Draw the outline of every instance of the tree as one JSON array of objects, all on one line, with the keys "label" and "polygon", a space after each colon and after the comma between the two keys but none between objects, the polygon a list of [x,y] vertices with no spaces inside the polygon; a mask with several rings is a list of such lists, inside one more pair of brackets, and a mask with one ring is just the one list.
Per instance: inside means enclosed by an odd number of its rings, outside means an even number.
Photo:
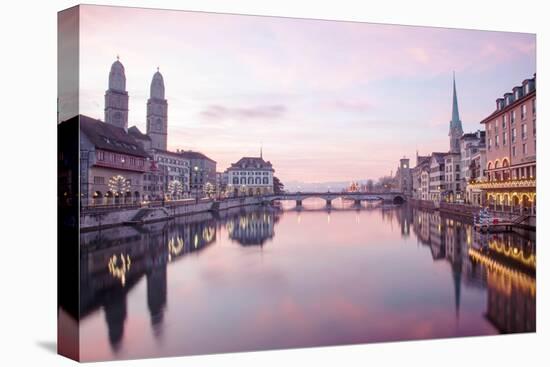
[{"label": "tree", "polygon": [[108,185],[110,190],[115,194],[123,194],[129,191],[130,191],[130,185],[128,181],[124,176],[120,175],[117,175],[110,178],[109,181]]},{"label": "tree", "polygon": [[284,192],[284,184],[275,176],[273,176],[273,189],[275,194],[280,194]]},{"label": "tree", "polygon": [[182,183],[178,180],[172,180],[168,185],[168,194],[170,194],[172,198],[176,198],[181,196],[183,192],[183,187]]},{"label": "tree", "polygon": [[209,198],[213,196],[214,195],[216,190],[213,184],[209,182],[208,182],[204,185],[203,190],[204,192]]}]

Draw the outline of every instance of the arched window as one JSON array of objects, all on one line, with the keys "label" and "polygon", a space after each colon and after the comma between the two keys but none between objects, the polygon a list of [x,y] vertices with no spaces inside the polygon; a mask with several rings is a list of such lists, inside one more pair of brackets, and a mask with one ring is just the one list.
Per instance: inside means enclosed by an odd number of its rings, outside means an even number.
[{"label": "arched window", "polygon": [[239,184],[239,178],[237,177],[233,177],[233,183],[234,185]]},{"label": "arched window", "polygon": [[246,183],[246,177],[241,177],[240,183],[243,185],[247,184]]},{"label": "arched window", "polygon": [[263,184],[266,185],[270,182],[269,181],[267,177],[263,177]]},{"label": "arched window", "polygon": [[255,183],[256,185],[260,185],[261,183],[261,179],[260,177],[256,177],[255,179]]},{"label": "arched window", "polygon": [[253,177],[249,177],[248,180],[248,184],[250,185],[254,184],[254,179]]}]

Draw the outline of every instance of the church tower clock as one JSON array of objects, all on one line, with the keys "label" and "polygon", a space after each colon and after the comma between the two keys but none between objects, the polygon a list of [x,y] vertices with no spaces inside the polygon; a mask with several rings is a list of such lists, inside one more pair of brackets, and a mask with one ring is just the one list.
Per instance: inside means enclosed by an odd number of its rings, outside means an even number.
[{"label": "church tower clock", "polygon": [[126,81],[124,67],[117,57],[117,60],[112,64],[109,76],[109,87],[105,94],[105,119],[104,117],[105,122],[125,129],[128,129],[128,94],[126,90]]},{"label": "church tower clock", "polygon": [[150,92],[150,97],[147,103],[147,120],[146,133],[151,138],[152,148],[166,150],[167,148],[167,101],[165,98],[165,89],[162,75],[158,70],[154,75],[151,83]]}]

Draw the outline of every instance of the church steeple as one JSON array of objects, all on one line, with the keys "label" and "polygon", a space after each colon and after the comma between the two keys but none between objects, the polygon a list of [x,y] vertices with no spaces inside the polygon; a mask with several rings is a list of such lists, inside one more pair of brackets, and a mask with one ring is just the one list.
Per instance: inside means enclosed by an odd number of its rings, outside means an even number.
[{"label": "church steeple", "polygon": [[463,134],[462,124],[459,115],[457,95],[456,88],[455,74],[453,71],[453,94],[452,117],[450,123],[449,129],[450,145],[450,151],[453,153],[460,153],[460,138]]},{"label": "church steeple", "polygon": [[105,122],[122,128],[127,129],[128,125],[128,94],[126,90],[126,83],[125,70],[123,64],[119,61],[119,57],[117,55],[117,60],[112,64],[109,75],[108,88],[105,94],[105,101],[104,118]]},{"label": "church steeple", "polygon": [[152,148],[167,150],[167,101],[165,98],[165,89],[163,77],[157,66],[157,71],[153,76],[150,88],[150,97],[147,102],[146,133],[151,138]]}]

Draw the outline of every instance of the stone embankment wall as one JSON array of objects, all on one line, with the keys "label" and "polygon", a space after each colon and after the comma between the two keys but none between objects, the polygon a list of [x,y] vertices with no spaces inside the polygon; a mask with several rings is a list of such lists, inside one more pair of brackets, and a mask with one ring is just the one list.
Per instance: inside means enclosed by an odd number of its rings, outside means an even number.
[{"label": "stone embankment wall", "polygon": [[207,200],[184,202],[180,203],[168,202],[163,206],[146,206],[126,208],[98,208],[97,210],[91,209],[82,212],[80,216],[80,229],[84,231],[111,227],[126,224],[148,223],[165,220],[175,217],[210,211],[216,211],[249,205],[258,205],[262,203],[262,199],[257,197],[242,197],[240,198],[232,198],[221,201]]}]

